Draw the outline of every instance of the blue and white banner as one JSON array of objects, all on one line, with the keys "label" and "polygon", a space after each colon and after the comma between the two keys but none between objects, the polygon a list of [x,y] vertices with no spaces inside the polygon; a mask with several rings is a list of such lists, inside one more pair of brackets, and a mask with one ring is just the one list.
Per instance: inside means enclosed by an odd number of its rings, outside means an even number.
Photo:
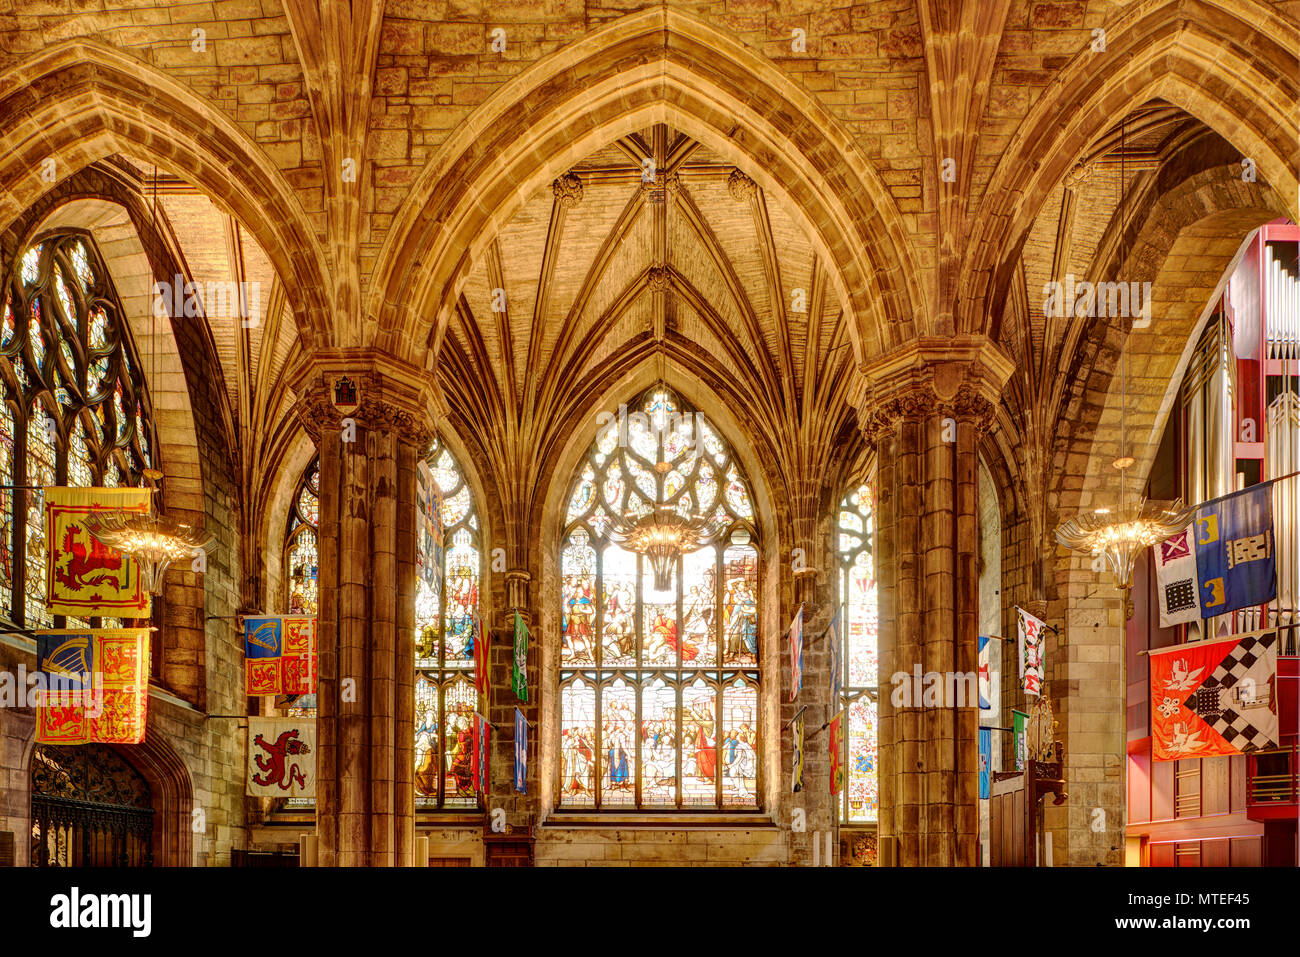
[{"label": "blue and white banner", "polygon": [[978,748],[979,760],[978,764],[979,776],[979,798],[985,800],[989,799],[992,761],[992,741],[990,728],[978,728]]},{"label": "blue and white banner", "polygon": [[984,711],[993,710],[993,682],[990,659],[991,655],[992,639],[988,636],[980,635],[978,639],[978,682],[979,708]]},{"label": "blue and white banner", "polygon": [[1277,587],[1272,506],[1272,482],[1265,482],[1201,505],[1188,528],[1153,547],[1161,626],[1166,627],[1273,601]]},{"label": "blue and white banner", "polygon": [[514,759],[514,790],[519,793],[526,793],[526,788],[528,753],[528,724],[521,710],[516,706],[515,713],[514,746],[515,750]]}]

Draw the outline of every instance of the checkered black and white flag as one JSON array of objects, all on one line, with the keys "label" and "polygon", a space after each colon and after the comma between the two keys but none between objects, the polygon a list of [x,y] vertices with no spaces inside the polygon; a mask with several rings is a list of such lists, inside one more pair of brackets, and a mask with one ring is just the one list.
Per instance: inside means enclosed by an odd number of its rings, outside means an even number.
[{"label": "checkered black and white flag", "polygon": [[1238,751],[1243,753],[1276,747],[1279,742],[1279,723],[1273,694],[1277,669],[1277,632],[1244,636],[1212,673],[1202,690],[1219,689],[1217,716],[1202,715],[1210,726]]}]

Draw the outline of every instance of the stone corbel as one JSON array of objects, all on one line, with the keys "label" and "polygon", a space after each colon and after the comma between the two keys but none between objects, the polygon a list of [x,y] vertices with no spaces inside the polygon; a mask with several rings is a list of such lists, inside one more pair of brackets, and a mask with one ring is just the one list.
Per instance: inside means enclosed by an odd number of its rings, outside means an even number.
[{"label": "stone corbel", "polygon": [[[420,369],[375,350],[343,350],[317,353],[302,358],[289,373],[288,381],[299,397],[297,411],[304,428],[318,445],[324,432],[342,430],[349,424],[368,430],[396,432],[423,453],[432,442],[437,418],[437,394],[430,377]],[[350,398],[345,389],[356,390]]]},{"label": "stone corbel", "polygon": [[506,607],[503,612],[507,617],[507,625],[513,618],[513,612],[517,610],[527,625],[529,617],[528,609],[529,593],[529,585],[531,581],[531,575],[528,571],[521,569],[512,569],[505,572],[506,599]]}]

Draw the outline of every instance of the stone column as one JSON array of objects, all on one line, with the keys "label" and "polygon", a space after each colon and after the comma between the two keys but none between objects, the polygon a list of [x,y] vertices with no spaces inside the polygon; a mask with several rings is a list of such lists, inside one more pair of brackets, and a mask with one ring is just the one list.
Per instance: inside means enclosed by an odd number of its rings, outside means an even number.
[{"label": "stone column", "polygon": [[973,338],[920,339],[871,363],[865,371],[869,387],[858,417],[877,453],[877,580],[879,591],[879,747],[881,864],[972,867],[976,862],[978,834],[977,724],[978,700],[976,687],[978,611],[977,450],[979,432],[987,429],[1012,364],[990,341]]},{"label": "stone column", "polygon": [[424,373],[376,356],[341,354],[318,358],[298,378],[302,420],[317,442],[320,455],[317,770],[316,808],[320,866],[410,866],[414,847],[413,735],[414,721],[414,602],[416,571],[416,465],[434,435]]}]

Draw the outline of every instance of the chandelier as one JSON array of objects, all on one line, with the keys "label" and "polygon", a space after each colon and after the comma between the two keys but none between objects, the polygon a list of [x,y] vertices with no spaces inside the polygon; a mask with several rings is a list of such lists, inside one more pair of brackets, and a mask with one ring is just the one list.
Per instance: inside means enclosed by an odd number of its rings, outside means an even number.
[{"label": "chandelier", "polygon": [[653,571],[655,591],[665,591],[671,587],[672,575],[679,556],[698,550],[712,540],[713,534],[706,522],[698,518],[685,516],[667,506],[657,504],[651,511],[629,523],[618,525],[611,529],[611,538],[629,550],[646,557]]},{"label": "chandelier", "polygon": [[171,564],[179,560],[192,558],[196,552],[210,544],[214,536],[196,527],[176,522],[161,514],[143,514],[121,510],[108,510],[94,513],[82,520],[86,530],[100,542],[132,557],[139,564],[142,582],[151,594],[161,594],[164,577]]},{"label": "chandelier", "polygon": [[1133,502],[1124,502],[1121,495],[1121,502],[1117,510],[1099,509],[1090,514],[1082,514],[1063,523],[1056,529],[1056,538],[1062,545],[1103,557],[1116,579],[1116,587],[1127,594],[1132,585],[1132,573],[1135,561],[1142,550],[1166,540],[1186,528],[1194,511],[1177,502],[1171,507],[1143,499]]}]

